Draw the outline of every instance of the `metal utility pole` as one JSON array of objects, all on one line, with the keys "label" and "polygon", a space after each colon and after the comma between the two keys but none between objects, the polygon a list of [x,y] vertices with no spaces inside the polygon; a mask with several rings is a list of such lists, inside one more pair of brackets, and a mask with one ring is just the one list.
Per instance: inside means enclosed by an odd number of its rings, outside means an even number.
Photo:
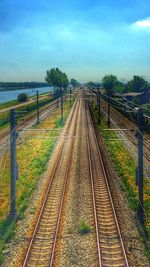
[{"label": "metal utility pole", "polygon": [[15,109],[11,109],[10,112],[10,157],[11,165],[10,163],[11,171],[11,200],[10,213],[9,215],[11,219],[16,219],[17,215],[16,208],[16,185],[17,171],[16,154],[16,126],[15,113]]},{"label": "metal utility pole", "polygon": [[70,88],[70,108],[71,106],[71,86]]},{"label": "metal utility pole", "polygon": [[39,92],[37,90],[37,96],[36,94],[37,98],[37,124],[41,123],[40,122],[39,115]]},{"label": "metal utility pole", "polygon": [[138,125],[138,170],[137,168],[138,174],[138,195],[139,203],[137,213],[138,219],[139,221],[143,226],[144,222],[144,218],[143,201],[143,131],[144,121],[143,112],[142,108],[139,108],[138,113],[137,123]]},{"label": "metal utility pole", "polygon": [[98,122],[100,125],[100,93],[98,93]]},{"label": "metal utility pole", "polygon": [[97,98],[97,109],[99,105],[99,101],[98,92],[98,88],[97,90],[97,94],[96,92]]},{"label": "metal utility pole", "polygon": [[57,94],[56,92],[57,102],[57,109],[59,106],[59,93],[58,86],[56,90]]},{"label": "metal utility pole", "polygon": [[93,106],[93,101],[94,103],[93,97],[94,99],[93,89],[92,91],[92,108]]},{"label": "metal utility pole", "polygon": [[108,127],[110,127],[110,93],[108,96]]},{"label": "metal utility pole", "polygon": [[61,120],[63,123],[63,90],[61,88]]}]

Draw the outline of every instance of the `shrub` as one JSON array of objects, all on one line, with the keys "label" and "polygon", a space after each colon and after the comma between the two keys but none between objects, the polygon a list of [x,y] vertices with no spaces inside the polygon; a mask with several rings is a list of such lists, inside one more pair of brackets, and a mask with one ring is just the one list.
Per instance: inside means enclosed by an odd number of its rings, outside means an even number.
[{"label": "shrub", "polygon": [[79,225],[79,232],[82,234],[86,234],[90,232],[90,230],[91,230],[89,225],[82,220]]},{"label": "shrub", "polygon": [[17,98],[19,102],[26,102],[28,99],[28,97],[26,93],[23,93],[19,94]]}]

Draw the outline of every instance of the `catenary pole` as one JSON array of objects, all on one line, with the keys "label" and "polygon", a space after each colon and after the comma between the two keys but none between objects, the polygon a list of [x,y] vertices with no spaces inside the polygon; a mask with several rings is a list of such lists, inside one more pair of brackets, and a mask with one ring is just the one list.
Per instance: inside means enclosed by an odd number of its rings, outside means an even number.
[{"label": "catenary pole", "polygon": [[108,127],[110,127],[110,93],[108,96]]},{"label": "catenary pole", "polygon": [[39,115],[39,93],[38,90],[36,95],[37,97],[37,124],[41,123],[40,122]]},{"label": "catenary pole", "polygon": [[61,87],[61,120],[63,123],[63,91]]},{"label": "catenary pole", "polygon": [[143,201],[143,131],[144,121],[143,112],[142,108],[139,108],[138,113],[137,123],[138,125],[138,195],[139,201],[137,213],[138,219],[141,224],[144,224],[144,218]]},{"label": "catenary pole", "polygon": [[98,93],[98,123],[100,123],[100,93]]},{"label": "catenary pole", "polygon": [[17,171],[16,154],[16,126],[15,113],[15,109],[11,109],[10,112],[10,158],[11,164],[10,162],[11,174],[11,198],[10,211],[10,215],[9,213],[10,218],[15,219],[17,217],[16,206],[16,185]]}]

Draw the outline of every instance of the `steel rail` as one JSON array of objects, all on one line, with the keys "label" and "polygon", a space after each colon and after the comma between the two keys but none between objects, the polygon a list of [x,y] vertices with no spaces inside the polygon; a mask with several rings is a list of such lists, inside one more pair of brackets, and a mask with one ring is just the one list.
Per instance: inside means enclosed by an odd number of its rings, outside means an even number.
[{"label": "steel rail", "polygon": [[[118,126],[116,121],[111,118],[112,122],[115,123],[118,128],[119,129],[120,129],[120,133],[121,131],[122,133],[125,137],[126,135],[129,140],[135,147],[137,150],[137,143],[135,139],[134,141],[134,136],[132,132],[133,131],[128,131],[128,134],[126,130],[126,133],[124,133],[123,134],[122,129],[119,128],[119,126]],[[150,150],[149,140],[145,137],[144,140],[144,149]],[[120,123],[126,127],[128,129],[125,123],[121,121],[121,120],[113,111],[112,113],[113,115],[119,122]],[[150,161],[150,159],[147,153],[145,152],[147,151],[144,151],[144,155],[147,160]],[[103,110],[106,112],[106,109]]]},{"label": "steel rail", "polygon": [[[74,139],[71,144],[70,152],[69,155],[69,159],[68,161],[66,170],[65,175],[65,181],[64,185],[63,190],[61,201],[59,213],[57,223],[56,229],[56,233],[54,238],[54,242],[52,251],[51,258],[50,262],[49,267],[52,267],[53,263],[55,250],[56,244],[59,228],[59,227],[61,216],[63,206],[65,191],[67,182],[67,178],[69,173],[70,168],[70,164],[72,157],[72,153],[73,151]],[[77,109],[76,118],[77,119],[78,117],[79,109]],[[74,132],[76,132],[76,124],[75,127]]]},{"label": "steel rail", "polygon": [[[29,116],[28,117],[23,119],[24,123],[21,123],[20,121],[20,125],[17,126],[17,130],[23,129],[23,127],[28,128],[28,127],[34,125],[32,124],[36,123],[36,118],[33,117],[36,116],[36,111],[34,111],[33,114],[29,114]],[[46,106],[41,107],[41,111],[40,118],[43,119],[51,112],[53,111],[53,109],[57,108],[57,99],[48,104],[46,104]],[[7,144],[9,141],[9,128],[8,130],[6,129],[7,130],[3,133],[2,134],[1,139],[0,146],[3,145]],[[60,98],[59,99],[60,101]]]},{"label": "steel rail", "polygon": [[87,144],[88,152],[89,166],[90,176],[92,191],[93,208],[94,210],[94,216],[96,231],[97,248],[98,255],[99,267],[102,267],[102,263],[100,249],[100,243],[98,227],[98,223],[96,207],[95,196],[93,180],[93,174],[92,170],[91,155],[90,146],[89,135],[87,115],[87,111],[86,113],[86,132]]},{"label": "steel rail", "polygon": [[[53,181],[54,179],[58,164],[59,164],[63,150],[65,143],[65,141],[64,141],[61,146],[57,160],[54,167],[53,172],[51,176],[51,180],[47,190],[45,198],[40,211],[36,225],[34,229],[34,231],[31,239],[30,242],[26,255],[23,265],[23,267],[26,267],[28,262],[29,256],[33,243],[33,242],[35,238],[36,233],[38,229],[39,224],[41,220],[43,211],[47,201],[50,190],[52,186]],[[71,124],[75,109],[77,108],[77,104],[78,102],[77,99],[72,110],[67,129],[66,131],[68,130]],[[58,234],[58,232],[59,224],[61,212],[59,209],[59,213],[57,221],[57,226],[56,228]],[[53,244],[54,245],[56,245],[56,241],[57,237],[55,233],[55,240]],[[60,210],[61,209],[62,209],[63,200],[61,200]],[[63,187],[63,191],[62,198],[64,195],[65,191],[65,187]],[[54,257],[54,248],[53,251],[52,257]],[[49,265],[50,267],[52,264],[52,260]],[[77,112],[76,114],[76,119],[77,117]],[[68,165],[67,168],[69,165],[68,163]],[[66,181],[65,184],[66,186]],[[77,110],[78,112],[78,109]]]},{"label": "steel rail", "polygon": [[[110,191],[109,187],[106,173],[104,165],[102,158],[98,141],[94,128],[93,122],[91,116],[89,109],[88,103],[87,105],[87,112],[91,123],[92,129],[94,136],[94,138],[98,153],[100,162],[102,169],[103,174],[106,184],[108,194],[112,209],[115,223],[117,228],[118,234],[119,237],[122,250],[125,262],[125,266],[128,267],[130,267],[129,266],[126,254],[125,248],[123,242],[119,225],[117,218],[117,217],[113,203],[113,202]],[[94,197],[94,210],[96,221],[97,219],[96,226],[96,235],[100,234],[99,233],[98,228],[98,221],[96,207],[96,200]],[[94,191],[93,175],[92,174],[91,180],[93,185],[92,186],[92,191]],[[102,259],[101,262],[99,260],[99,266],[102,266]],[[92,164],[90,161],[91,171],[92,173]],[[90,150],[90,140],[88,146]],[[93,196],[95,196],[95,194],[96,193],[92,192]],[[89,151],[90,155],[89,158],[91,159],[90,156],[91,156],[91,152]],[[101,239],[97,237],[97,240]],[[88,128],[88,124],[87,122],[87,126]],[[97,246],[100,247],[100,246],[101,245]]]}]

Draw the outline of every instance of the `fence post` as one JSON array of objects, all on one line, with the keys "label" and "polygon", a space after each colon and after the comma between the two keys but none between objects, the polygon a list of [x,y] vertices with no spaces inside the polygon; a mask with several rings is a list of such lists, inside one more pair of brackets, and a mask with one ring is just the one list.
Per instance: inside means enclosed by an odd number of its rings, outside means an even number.
[{"label": "fence post", "polygon": [[16,158],[16,126],[15,113],[15,109],[11,109],[10,112],[10,157],[11,165],[10,163],[11,171],[11,201],[10,212],[9,217],[12,219],[16,219],[17,215],[16,208],[16,180],[17,172],[16,174],[17,169]]}]

